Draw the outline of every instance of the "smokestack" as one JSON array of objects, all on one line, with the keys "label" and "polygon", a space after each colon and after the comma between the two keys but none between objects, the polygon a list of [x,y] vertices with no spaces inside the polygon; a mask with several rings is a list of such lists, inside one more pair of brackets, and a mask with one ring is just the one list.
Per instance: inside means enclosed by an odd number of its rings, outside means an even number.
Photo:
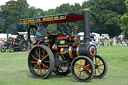
[{"label": "smokestack", "polygon": [[88,7],[82,9],[83,11],[82,10],[83,19],[83,23],[84,37],[84,43],[88,43],[90,40],[90,8],[86,8]]},{"label": "smokestack", "polygon": [[9,37],[8,33],[8,29],[6,30],[7,36],[7,41]]}]

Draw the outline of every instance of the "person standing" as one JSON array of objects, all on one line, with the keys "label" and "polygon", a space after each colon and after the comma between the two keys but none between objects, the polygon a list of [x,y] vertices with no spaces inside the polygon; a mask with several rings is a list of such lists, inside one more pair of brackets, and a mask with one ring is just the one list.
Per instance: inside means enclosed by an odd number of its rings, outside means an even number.
[{"label": "person standing", "polygon": [[114,36],[113,41],[113,46],[115,46],[115,43],[116,41]]}]

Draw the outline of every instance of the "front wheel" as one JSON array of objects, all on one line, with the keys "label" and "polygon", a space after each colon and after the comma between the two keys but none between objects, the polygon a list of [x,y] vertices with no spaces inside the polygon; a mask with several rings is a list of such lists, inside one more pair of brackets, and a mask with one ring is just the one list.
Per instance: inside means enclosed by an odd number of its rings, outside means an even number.
[{"label": "front wheel", "polygon": [[28,64],[30,72],[36,77],[38,78],[42,78],[45,79],[49,77],[52,73],[54,69],[55,62],[53,53],[52,52],[47,46],[42,45],[38,45],[34,47],[33,47],[29,54],[28,59]]},{"label": "front wheel", "polygon": [[71,66],[71,72],[74,78],[79,81],[82,82],[87,82],[91,80],[93,78],[94,74],[94,69],[95,71],[94,65],[91,59],[85,56],[80,56],[78,57],[77,57],[72,61]]},{"label": "front wheel", "polygon": [[95,78],[102,78],[106,75],[107,71],[107,64],[105,60],[102,56],[98,55],[96,55],[94,59],[95,70],[94,77]]}]

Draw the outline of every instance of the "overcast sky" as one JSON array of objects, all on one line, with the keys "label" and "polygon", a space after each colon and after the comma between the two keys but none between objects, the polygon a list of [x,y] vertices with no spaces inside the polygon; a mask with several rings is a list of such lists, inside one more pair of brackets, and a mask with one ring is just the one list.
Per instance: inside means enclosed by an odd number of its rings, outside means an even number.
[{"label": "overcast sky", "polygon": [[[87,0],[27,0],[28,4],[31,6],[33,6],[37,8],[40,8],[46,11],[46,10],[54,8],[52,9],[54,9],[58,6],[62,5],[64,3],[69,3],[70,5],[74,5],[74,3],[79,3],[81,5],[83,4],[81,3]],[[0,0],[0,5],[5,5],[5,2],[11,1],[9,0]]]}]

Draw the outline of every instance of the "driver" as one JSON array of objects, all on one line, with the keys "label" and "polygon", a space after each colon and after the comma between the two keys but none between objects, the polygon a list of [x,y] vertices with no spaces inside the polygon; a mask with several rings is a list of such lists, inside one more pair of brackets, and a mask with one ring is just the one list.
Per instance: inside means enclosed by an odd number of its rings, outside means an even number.
[{"label": "driver", "polygon": [[46,22],[42,22],[44,23],[41,23],[36,32],[36,36],[37,42],[43,39],[48,35],[50,35],[52,34],[48,32],[47,29],[48,23]]}]

